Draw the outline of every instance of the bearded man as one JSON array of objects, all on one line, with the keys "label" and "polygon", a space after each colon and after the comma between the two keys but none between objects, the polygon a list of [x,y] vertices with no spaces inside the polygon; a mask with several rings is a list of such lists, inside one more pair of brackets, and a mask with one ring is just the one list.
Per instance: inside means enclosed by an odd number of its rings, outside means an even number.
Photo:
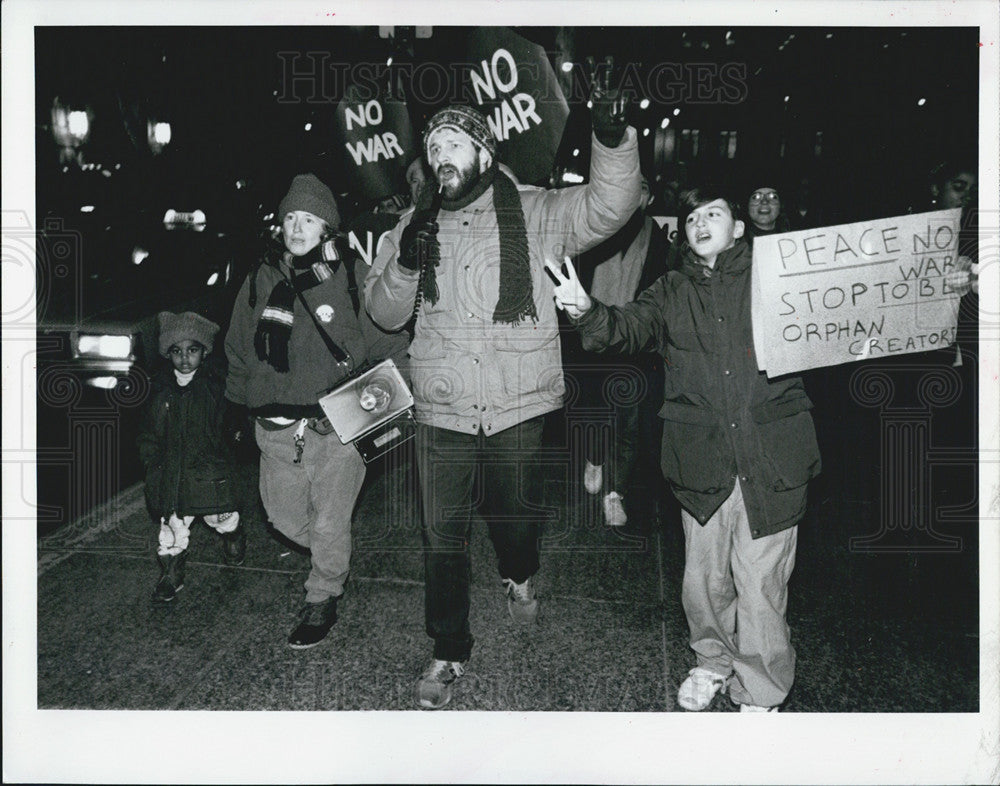
[{"label": "bearded man", "polygon": [[[552,282],[545,273],[544,260],[576,255],[617,232],[639,203],[640,175],[636,133],[608,95],[594,101],[594,139],[589,184],[558,190],[517,185],[499,169],[495,141],[485,117],[471,107],[451,106],[433,115],[424,132],[424,152],[432,175],[414,207],[385,238],[365,282],[366,303],[373,320],[387,330],[398,330],[416,317],[410,353],[417,425],[417,465],[422,496],[426,632],[434,640],[433,659],[416,684],[416,702],[422,708],[437,709],[450,702],[454,682],[462,676],[474,645],[469,623],[470,561],[468,547],[473,509],[487,522],[511,619],[526,626],[536,620],[539,603],[532,580],[539,568],[540,509],[534,493],[544,414],[562,407],[564,386]],[[439,189],[440,209],[433,203]]]}]

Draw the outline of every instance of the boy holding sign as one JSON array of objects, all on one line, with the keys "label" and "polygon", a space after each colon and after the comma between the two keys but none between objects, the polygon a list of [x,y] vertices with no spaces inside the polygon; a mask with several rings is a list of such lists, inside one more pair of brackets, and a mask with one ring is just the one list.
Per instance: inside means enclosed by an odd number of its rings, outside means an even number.
[{"label": "boy holding sign", "polygon": [[751,257],[736,203],[707,188],[688,191],[682,198],[680,222],[684,232],[681,268],[667,273],[624,307],[610,307],[589,298],[567,258],[565,273],[552,262],[546,262],[555,282],[556,306],[565,310],[581,333],[585,350],[631,353],[656,350],[665,358],[665,400],[659,414],[665,419],[660,466],[681,506],[686,549],[682,599],[698,664],[679,687],[678,702],[686,710],[704,710],[720,690],[727,690],[742,711],[777,711],[793,683],[795,658],[785,617],[788,581],[794,565],[798,523],[806,508],[806,483],[820,471],[820,457],[809,410],[812,405],[798,376],[770,380],[757,368],[750,317]]}]

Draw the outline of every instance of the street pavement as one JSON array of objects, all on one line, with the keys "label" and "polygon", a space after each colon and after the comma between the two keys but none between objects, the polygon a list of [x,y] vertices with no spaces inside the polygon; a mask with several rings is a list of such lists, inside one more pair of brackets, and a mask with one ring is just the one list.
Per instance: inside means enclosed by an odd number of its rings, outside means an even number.
[{"label": "street pavement", "polygon": [[[352,572],[335,626],[323,644],[297,652],[285,644],[303,597],[309,556],[274,537],[260,509],[247,511],[248,555],[243,567],[225,566],[216,534],[199,522],[192,534],[185,587],[167,608],[154,608],[149,599],[158,574],[155,558],[156,528],[146,512],[139,483],[89,514],[38,541],[37,701],[39,709],[220,710],[412,710],[414,682],[432,653],[423,625],[423,580],[413,461],[405,449],[384,463],[372,466],[354,515]],[[477,643],[465,677],[446,711],[684,712],[676,704],[676,689],[694,663],[680,601],[683,540],[676,506],[655,487],[633,491],[657,502],[619,531],[604,526],[597,499],[582,490],[582,468],[558,438],[548,448],[539,518],[545,523],[538,583],[542,609],[536,626],[521,629],[510,620],[485,524],[475,520],[470,545],[473,563],[471,627]],[[863,461],[831,460],[836,452],[827,446],[825,474],[811,484],[809,509],[800,527],[797,564],[791,581],[788,617],[797,654],[797,678],[784,713],[975,712],[979,707],[979,625],[976,529],[968,520],[936,525],[939,533],[965,535],[960,548],[924,548],[929,533],[911,528],[901,549],[879,550],[893,535],[880,525],[877,471]],[[734,712],[728,696],[718,695],[708,712]],[[248,490],[256,484],[255,468],[244,467]]]}]

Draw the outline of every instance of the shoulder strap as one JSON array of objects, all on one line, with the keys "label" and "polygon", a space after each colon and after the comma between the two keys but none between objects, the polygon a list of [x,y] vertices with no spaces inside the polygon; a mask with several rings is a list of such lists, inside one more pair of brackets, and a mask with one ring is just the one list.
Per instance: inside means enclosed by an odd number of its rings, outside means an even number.
[{"label": "shoulder strap", "polygon": [[293,283],[279,266],[279,270],[289,284],[295,292],[314,325],[321,338],[329,351],[339,365],[346,367],[352,364],[352,359],[350,354],[337,345],[322,327],[312,310],[306,301],[302,293]]},{"label": "shoulder strap", "polygon": [[360,299],[355,267],[358,257],[349,247],[347,239],[339,237],[338,238],[342,246],[341,260],[344,265],[348,283],[348,290],[356,318],[360,316]]}]

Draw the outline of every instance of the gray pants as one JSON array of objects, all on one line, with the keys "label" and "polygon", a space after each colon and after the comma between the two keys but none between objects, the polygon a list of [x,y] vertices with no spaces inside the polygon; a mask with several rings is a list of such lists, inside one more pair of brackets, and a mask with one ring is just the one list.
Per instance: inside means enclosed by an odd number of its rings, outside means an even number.
[{"label": "gray pants", "polygon": [[730,696],[738,703],[773,707],[786,699],[794,678],[795,655],[785,617],[787,605],[787,585],[794,566],[798,526],[754,540],[751,536],[740,485],[738,480],[731,495],[704,526],[684,510],[681,517],[687,546],[682,591],[682,602],[691,632],[691,647],[696,653],[699,666],[724,675],[735,674],[730,683]]},{"label": "gray pants", "polygon": [[341,594],[348,575],[351,552],[351,514],[365,477],[366,465],[353,445],[343,445],[335,433],[322,436],[307,428],[303,431],[304,441],[301,463],[294,464],[296,424],[270,432],[257,423],[256,438],[261,451],[260,484],[261,499],[270,520],[281,533],[297,544],[311,550],[311,571],[305,583],[306,603],[316,603]]}]

